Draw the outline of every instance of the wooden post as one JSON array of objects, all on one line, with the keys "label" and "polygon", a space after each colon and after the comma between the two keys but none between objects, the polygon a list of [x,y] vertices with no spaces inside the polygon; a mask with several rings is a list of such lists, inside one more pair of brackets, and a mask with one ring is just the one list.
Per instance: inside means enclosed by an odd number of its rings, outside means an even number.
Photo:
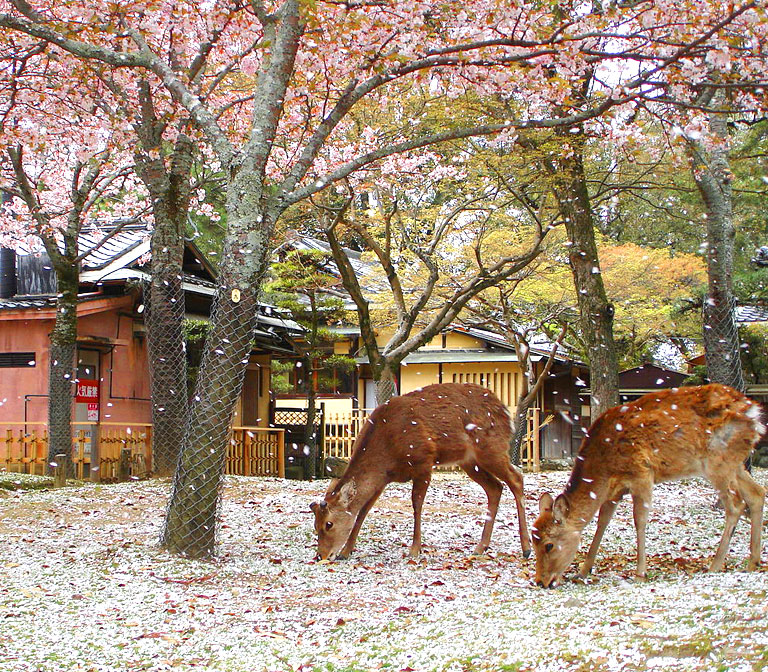
[{"label": "wooden post", "polygon": [[84,430],[79,430],[75,439],[76,447],[76,457],[74,461],[75,467],[75,477],[78,479],[83,480],[84,475],[85,455],[85,447],[86,439]]},{"label": "wooden post", "polygon": [[91,450],[89,468],[89,479],[94,482],[101,482],[101,427],[100,423],[96,423],[91,426]]},{"label": "wooden post", "polygon": [[534,410],[533,447],[532,455],[533,461],[533,472],[540,472],[540,410],[537,406]]},{"label": "wooden post", "polygon": [[14,442],[13,431],[12,429],[6,429],[6,437],[4,441],[5,445],[5,468],[7,472],[11,472],[12,454],[13,446]]},{"label": "wooden post", "polygon": [[248,430],[244,429],[242,438],[244,463],[243,468],[243,475],[248,476],[253,476],[253,450],[255,433]]},{"label": "wooden post", "polygon": [[130,472],[131,452],[130,448],[123,448],[120,454],[120,458],[118,476],[118,481],[123,482],[128,481],[130,476]]},{"label": "wooden post", "polygon": [[147,475],[148,476],[154,473],[154,448],[153,443],[154,439],[153,434],[153,425],[148,425],[145,429],[145,441],[144,445],[145,455],[145,460]]},{"label": "wooden post", "polygon": [[285,440],[284,431],[277,431],[278,447],[278,465],[278,477],[284,479],[285,477]]},{"label": "wooden post", "polygon": [[67,455],[59,453],[55,455],[54,481],[54,488],[61,488],[66,486],[66,465]]}]

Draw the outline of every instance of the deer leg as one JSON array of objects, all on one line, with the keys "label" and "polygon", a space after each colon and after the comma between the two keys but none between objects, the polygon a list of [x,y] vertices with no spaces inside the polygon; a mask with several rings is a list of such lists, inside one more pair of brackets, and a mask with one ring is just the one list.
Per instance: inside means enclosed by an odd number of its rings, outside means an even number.
[{"label": "deer leg", "polygon": [[646,489],[640,490],[632,492],[634,525],[636,529],[637,551],[637,556],[636,577],[642,579],[646,578],[647,569],[646,552],[646,527],[652,499],[650,486]]},{"label": "deer leg", "polygon": [[469,467],[464,467],[467,474],[484,489],[488,500],[488,507],[480,541],[474,550],[473,555],[482,555],[489,547],[493,529],[503,489],[501,483],[492,475],[489,472],[477,465],[473,465]]},{"label": "deer leg", "polygon": [[708,570],[710,572],[718,572],[723,570],[725,561],[736,525],[745,507],[745,503],[737,489],[738,480],[727,476],[727,480],[709,472],[710,480],[718,491],[725,511],[725,524],[722,536],[717,550]]},{"label": "deer leg", "polygon": [[414,558],[419,557],[421,550],[421,517],[423,504],[425,497],[431,478],[431,473],[429,472],[424,476],[418,476],[413,479],[412,496],[412,503],[414,516],[413,539],[409,552],[409,557]]},{"label": "deer leg", "polygon": [[531,542],[524,505],[523,477],[519,471],[509,463],[505,453],[501,464],[481,464],[482,468],[486,469],[490,474],[507,484],[515,499],[518,519],[520,540],[524,558],[529,558],[531,554]]},{"label": "deer leg", "polygon": [[753,571],[760,566],[761,551],[762,547],[761,539],[764,501],[765,497],[765,489],[753,479],[743,467],[737,474],[737,482],[740,495],[749,508],[751,528],[750,543],[750,553],[748,565],[748,570]]},{"label": "deer leg", "polygon": [[622,496],[605,501],[600,507],[599,512],[596,531],[590,546],[586,557],[580,568],[579,575],[582,578],[586,578],[591,572],[594,565],[595,559],[605,531],[613,515]]},{"label": "deer leg", "polygon": [[377,500],[383,490],[383,487],[373,495],[363,506],[358,513],[355,523],[344,546],[337,556],[338,559],[347,559],[351,553],[355,546],[357,537],[366,516]]}]

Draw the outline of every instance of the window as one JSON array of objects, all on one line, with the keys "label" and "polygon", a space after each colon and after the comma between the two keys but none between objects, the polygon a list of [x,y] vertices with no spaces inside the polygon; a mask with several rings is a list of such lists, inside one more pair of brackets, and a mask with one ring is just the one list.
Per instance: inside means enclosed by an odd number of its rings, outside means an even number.
[{"label": "window", "polygon": [[353,371],[350,367],[342,365],[328,367],[316,373],[316,389],[320,392],[324,393],[345,394],[352,394],[354,390],[354,380]]},{"label": "window", "polygon": [[0,353],[0,368],[24,368],[36,366],[36,354],[33,352],[13,352],[11,353]]},{"label": "window", "polygon": [[[325,360],[316,362],[318,368],[311,372],[314,387],[315,391],[321,394],[354,394],[354,360],[343,357],[333,356]],[[271,379],[272,391],[278,394],[305,395],[305,370],[301,363],[290,360],[280,362],[273,360],[272,364]]]}]

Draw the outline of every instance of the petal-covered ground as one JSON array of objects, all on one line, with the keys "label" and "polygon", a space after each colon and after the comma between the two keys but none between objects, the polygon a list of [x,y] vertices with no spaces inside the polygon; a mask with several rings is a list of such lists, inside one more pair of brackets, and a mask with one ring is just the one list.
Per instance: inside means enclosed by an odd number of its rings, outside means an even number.
[{"label": "petal-covered ground", "polygon": [[[512,495],[505,492],[489,555],[479,558],[469,557],[480,534],[485,507],[483,490],[460,474],[440,474],[433,480],[424,510],[425,554],[417,565],[404,560],[412,531],[409,486],[390,486],[365,522],[355,554],[346,562],[316,565],[309,502],[323,493],[326,484],[228,477],[223,497],[219,556],[215,562],[190,561],[168,555],[158,545],[169,485],[161,481],[30,491],[0,492],[0,650],[2,672],[141,670],[280,671],[355,671],[648,670],[759,670],[768,667],[768,572],[743,573],[749,536],[745,520],[737,528],[726,573],[711,575],[703,573],[720,535],[724,515],[710,486],[697,480],[658,486],[648,532],[649,581],[632,583],[635,550],[630,503],[622,503],[606,535],[593,580],[548,591],[532,586],[533,560],[522,560]],[[525,475],[529,524],[535,519],[539,494],[563,489],[566,472]],[[766,485],[768,473],[758,469],[755,476]]]}]

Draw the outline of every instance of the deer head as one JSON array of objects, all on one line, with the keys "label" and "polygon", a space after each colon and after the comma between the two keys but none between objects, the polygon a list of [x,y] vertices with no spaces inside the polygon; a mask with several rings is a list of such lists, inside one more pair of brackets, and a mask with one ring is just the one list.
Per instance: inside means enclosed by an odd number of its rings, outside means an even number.
[{"label": "deer head", "polygon": [[318,550],[316,560],[333,560],[339,557],[340,552],[349,537],[356,518],[356,512],[350,511],[356,490],[354,481],[348,481],[338,489],[338,481],[333,481],[323,500],[311,503],[310,508],[315,516],[314,526],[318,539]]},{"label": "deer head", "polygon": [[547,492],[541,496],[539,503],[540,514],[532,530],[532,539],[536,560],[536,583],[541,586],[553,588],[559,584],[563,574],[572,561],[578,549],[581,535],[579,531],[567,525],[570,506],[566,495],[562,494],[555,499]]}]

